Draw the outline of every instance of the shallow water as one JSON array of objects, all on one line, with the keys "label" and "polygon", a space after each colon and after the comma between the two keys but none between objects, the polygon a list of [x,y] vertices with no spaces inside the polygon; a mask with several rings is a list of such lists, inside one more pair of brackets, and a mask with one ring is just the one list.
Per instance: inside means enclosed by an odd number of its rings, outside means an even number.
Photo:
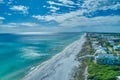
[{"label": "shallow water", "polygon": [[31,69],[36,66],[45,61],[49,59],[56,54],[63,50],[66,46],[79,38],[83,33],[75,33],[71,32],[73,33],[63,33],[47,34],[31,35],[9,34],[0,34],[0,80],[19,80],[27,74],[30,70]]}]

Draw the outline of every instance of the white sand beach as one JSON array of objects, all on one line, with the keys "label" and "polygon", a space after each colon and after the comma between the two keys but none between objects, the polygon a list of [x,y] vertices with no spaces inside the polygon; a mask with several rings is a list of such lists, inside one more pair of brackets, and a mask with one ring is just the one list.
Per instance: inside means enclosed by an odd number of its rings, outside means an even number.
[{"label": "white sand beach", "polygon": [[79,64],[79,62],[75,60],[76,56],[80,51],[82,47],[82,45],[85,41],[86,40],[85,38],[85,34],[81,37],[80,38],[80,39],[67,46],[63,51],[59,53],[54,56],[49,60],[43,63],[37,67],[22,79],[25,80],[69,80],[71,77],[71,75],[73,68]]}]

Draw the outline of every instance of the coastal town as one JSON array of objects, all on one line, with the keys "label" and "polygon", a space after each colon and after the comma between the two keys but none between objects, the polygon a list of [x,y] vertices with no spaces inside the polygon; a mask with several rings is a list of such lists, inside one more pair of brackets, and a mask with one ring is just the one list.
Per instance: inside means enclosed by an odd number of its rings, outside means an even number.
[{"label": "coastal town", "polygon": [[92,47],[94,54],[95,58],[94,56],[95,59],[94,60],[96,64],[101,64],[116,65],[120,65],[120,34],[112,34],[108,33],[110,34],[106,33],[89,33],[88,35],[90,39]]},{"label": "coastal town", "polygon": [[86,35],[86,42],[84,43],[80,53],[77,55],[78,59],[77,57],[78,61],[83,65],[80,65],[78,69],[77,68],[75,75],[75,79],[73,80],[120,80],[120,34],[118,33],[105,33],[91,32],[87,32]]},{"label": "coastal town", "polygon": [[[92,53],[90,54],[94,55],[93,60],[92,58],[93,63],[93,64],[92,64],[88,67],[91,69],[88,69],[88,74],[89,72],[88,79],[91,80],[120,80],[120,70],[119,72],[120,67],[119,69],[120,63],[120,34],[118,33],[87,33],[87,36],[90,41],[90,47],[91,45]],[[96,72],[94,76],[98,76],[102,75],[101,76],[103,75],[105,76],[109,78],[104,79],[106,78],[99,77],[101,78],[98,77],[98,79],[93,77],[93,76],[90,75],[93,74],[90,66],[93,66],[94,63],[94,67],[95,67],[96,64],[98,67],[97,67],[94,69],[97,70],[96,68],[100,68],[99,67],[102,68],[101,69],[101,71],[98,70],[98,73]],[[113,76],[106,76],[110,74]],[[109,71],[111,68],[111,72]],[[107,73],[106,75],[103,74],[106,73]],[[109,69],[104,69],[107,68]],[[102,70],[103,68],[103,72]],[[103,66],[101,67],[100,66]],[[107,72],[104,72],[105,71]]]}]

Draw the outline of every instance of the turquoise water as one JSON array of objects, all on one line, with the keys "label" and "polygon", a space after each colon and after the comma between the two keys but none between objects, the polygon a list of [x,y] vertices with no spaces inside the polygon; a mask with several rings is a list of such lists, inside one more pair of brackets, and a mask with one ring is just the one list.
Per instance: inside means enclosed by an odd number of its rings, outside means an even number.
[{"label": "turquoise water", "polygon": [[83,33],[73,33],[68,32],[70,33],[62,33],[48,34],[30,35],[11,34],[0,34],[0,80],[21,80],[21,78],[25,76],[25,75],[29,73],[29,72],[32,68],[49,59],[56,54],[63,50],[66,46],[79,38]]}]

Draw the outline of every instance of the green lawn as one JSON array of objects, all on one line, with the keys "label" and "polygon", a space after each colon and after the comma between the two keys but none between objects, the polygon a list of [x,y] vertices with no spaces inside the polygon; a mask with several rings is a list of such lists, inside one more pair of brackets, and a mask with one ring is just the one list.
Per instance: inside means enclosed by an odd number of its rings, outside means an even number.
[{"label": "green lawn", "polygon": [[92,61],[89,65],[88,71],[89,75],[88,77],[89,79],[100,80],[116,80],[116,76],[120,76],[120,66],[110,65],[102,65],[96,64],[93,62]]}]

